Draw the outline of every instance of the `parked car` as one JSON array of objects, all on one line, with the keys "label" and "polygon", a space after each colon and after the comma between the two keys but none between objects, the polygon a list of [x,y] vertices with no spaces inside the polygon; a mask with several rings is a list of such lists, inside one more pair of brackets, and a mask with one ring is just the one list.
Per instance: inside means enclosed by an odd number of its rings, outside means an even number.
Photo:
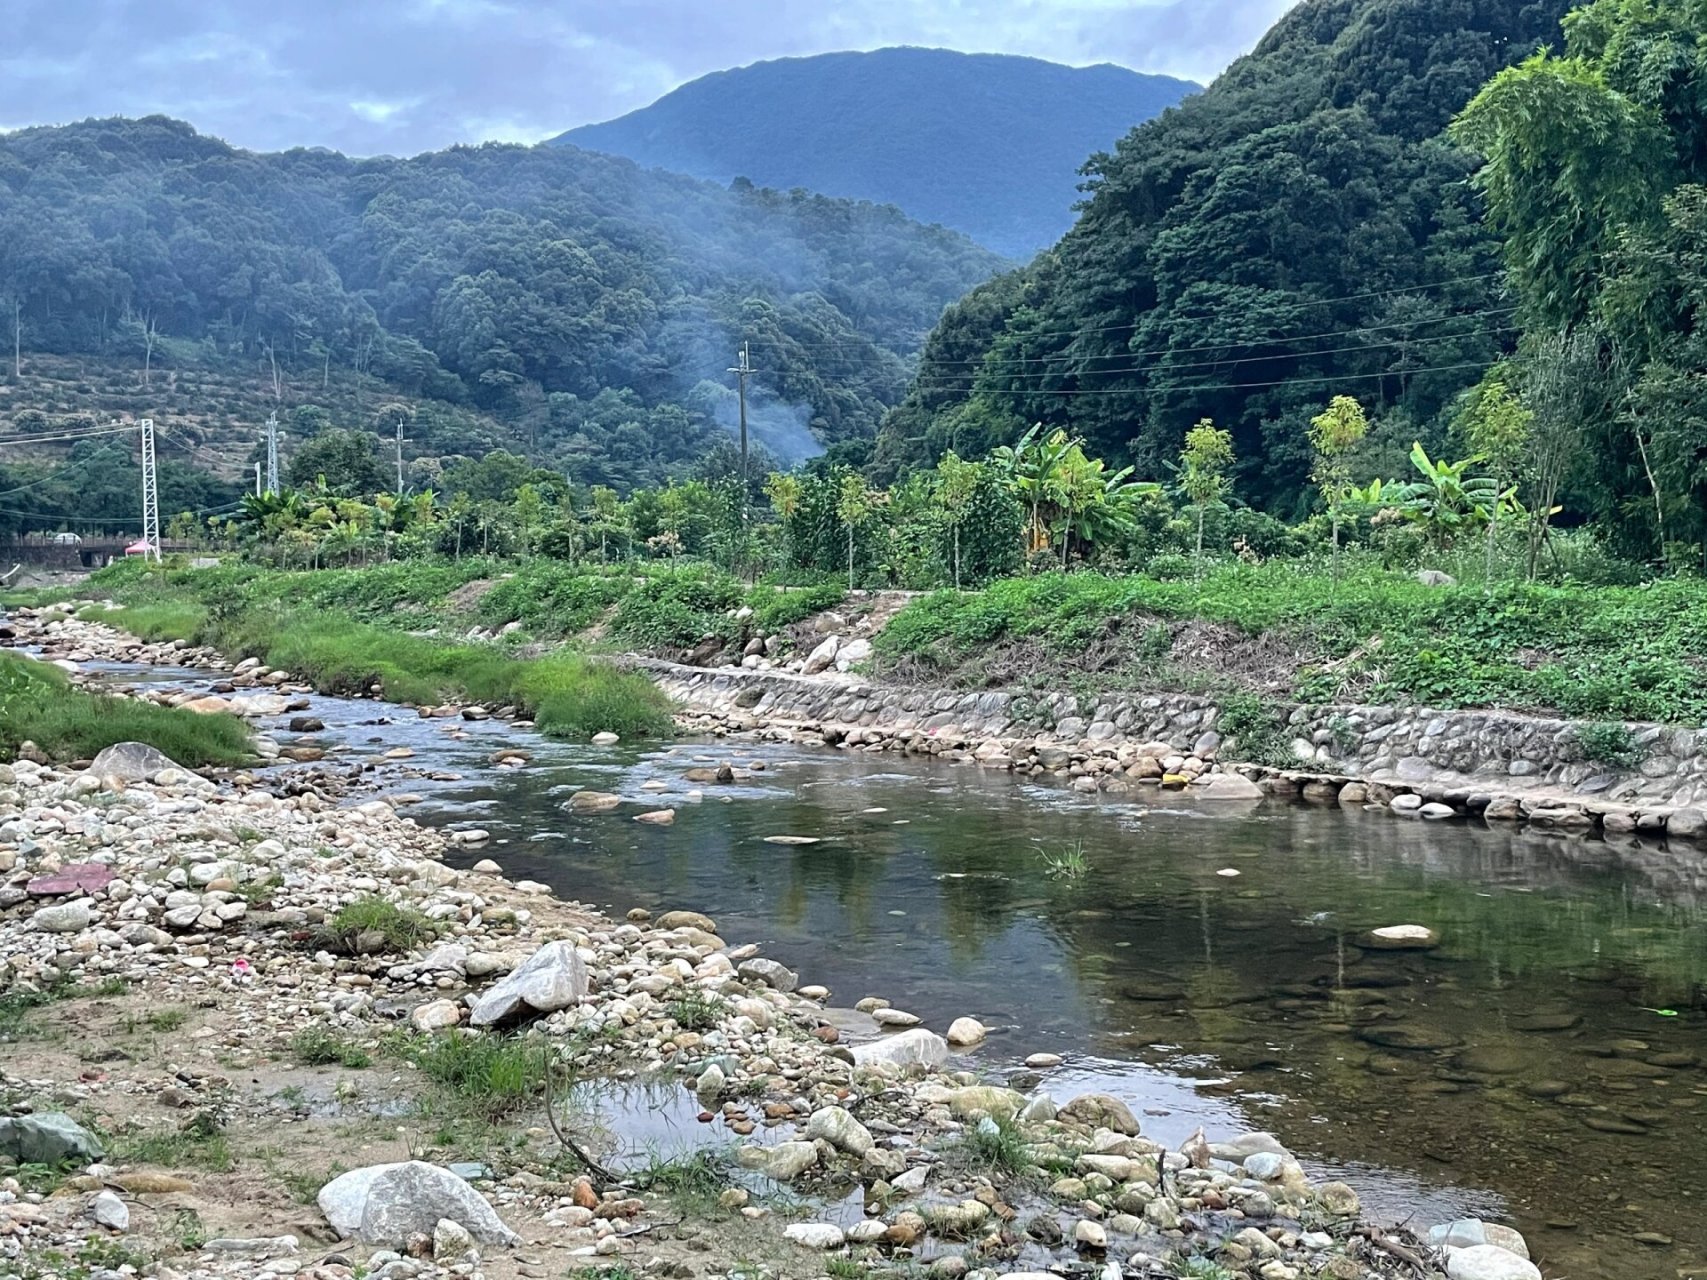
[{"label": "parked car", "polygon": [[74,546],[83,543],[80,535],[74,532],[60,532],[51,535],[51,540],[54,545],[67,546]]}]

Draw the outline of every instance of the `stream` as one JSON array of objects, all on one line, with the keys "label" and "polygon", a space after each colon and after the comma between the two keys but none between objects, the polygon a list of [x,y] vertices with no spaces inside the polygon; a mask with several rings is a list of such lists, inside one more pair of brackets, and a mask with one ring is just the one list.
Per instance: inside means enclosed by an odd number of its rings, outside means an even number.
[{"label": "stream", "polygon": [[[1272,1129],[1316,1172],[1351,1181],[1373,1215],[1418,1227],[1468,1214],[1508,1220],[1522,1230],[1546,1275],[1614,1280],[1707,1276],[1707,862],[1698,851],[1633,840],[1619,843],[1269,802],[1236,816],[1099,800],[968,766],[807,746],[710,741],[608,748],[553,742],[497,722],[428,721],[382,703],[313,697],[324,732],[295,736],[268,722],[280,742],[328,746],[327,765],[408,746],[413,759],[375,762],[379,791],[423,796],[407,813],[427,825],[488,830],[492,841],[450,855],[465,866],[483,857],[620,918],[629,908],[703,910],[731,942],[750,943],[831,991],[835,1007],[879,994],[939,1031],[966,1014],[993,1028],[971,1065],[1063,1098],[1092,1089],[1125,1098],[1153,1138],[1176,1146],[1201,1124],[1213,1137],[1244,1128]],[[1439,930],[1442,945],[1429,951],[1365,951],[1355,940],[1371,927],[1415,923]],[[208,687],[200,673],[106,666],[108,681]],[[561,807],[573,790],[591,787],[633,802],[615,813],[573,817]],[[741,773],[734,785],[692,784],[683,773],[728,761]],[[498,746],[522,746],[533,758],[518,771],[487,764]],[[635,824],[634,812],[675,807],[674,826]],[[1025,1056],[1061,1054],[1062,1067],[1027,1073]],[[814,837],[812,845],[768,844],[769,836]]]}]

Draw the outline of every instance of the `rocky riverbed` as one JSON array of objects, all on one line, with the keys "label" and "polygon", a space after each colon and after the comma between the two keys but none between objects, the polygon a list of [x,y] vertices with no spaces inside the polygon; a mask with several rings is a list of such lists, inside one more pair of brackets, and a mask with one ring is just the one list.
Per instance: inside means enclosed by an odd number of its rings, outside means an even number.
[{"label": "rocky riverbed", "polygon": [[[1272,1134],[1211,1134],[1164,1151],[1118,1098],[1049,1096],[1047,1054],[1000,1082],[978,1066],[983,1029],[967,1018],[936,1031],[878,996],[850,1008],[689,910],[611,921],[483,861],[464,871],[445,865],[449,843],[384,800],[340,805],[336,778],[261,741],[269,766],[203,779],[143,750],[120,748],[82,767],[21,760],[0,770],[0,1033],[7,1045],[1,1075],[0,1268],[31,1276],[433,1276],[873,1274],[1157,1276],[1161,1275],[1536,1277],[1520,1237],[1493,1224],[1459,1223],[1428,1241],[1363,1220],[1352,1187],[1312,1184]],[[22,619],[23,632],[72,664],[99,659],[197,661],[224,699],[267,696],[265,715],[285,714],[295,689],[288,673],[220,670],[217,655],[143,649],[103,627]],[[600,1097],[628,1097],[639,1082],[687,1113],[704,1140],[672,1166],[634,1160],[621,1120],[599,1123]]]}]

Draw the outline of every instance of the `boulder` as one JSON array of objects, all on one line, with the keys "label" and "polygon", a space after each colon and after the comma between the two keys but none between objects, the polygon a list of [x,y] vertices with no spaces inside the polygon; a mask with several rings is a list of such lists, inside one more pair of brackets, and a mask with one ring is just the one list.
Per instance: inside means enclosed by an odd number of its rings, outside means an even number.
[{"label": "boulder", "polygon": [[955,1089],[949,1099],[950,1112],[957,1118],[966,1119],[977,1113],[1005,1119],[1013,1119],[1027,1104],[1027,1099],[1017,1091],[997,1086],[975,1085]]},{"label": "boulder", "polygon": [[1456,585],[1456,579],[1447,573],[1434,570],[1421,570],[1415,574],[1416,580],[1426,587],[1448,587]]},{"label": "boulder", "polygon": [[40,1164],[54,1166],[66,1163],[85,1163],[100,1160],[106,1152],[97,1138],[64,1112],[46,1112],[0,1119],[0,1153],[11,1157],[21,1164]]},{"label": "boulder", "polygon": [[1666,832],[1669,837],[1692,840],[1700,840],[1707,839],[1707,812],[1693,808],[1680,808],[1669,815],[1666,824]]},{"label": "boulder", "polygon": [[802,669],[803,674],[814,675],[821,673],[835,664],[840,646],[839,638],[832,635],[815,647],[805,660]]},{"label": "boulder", "polygon": [[419,1160],[361,1168],[341,1175],[321,1189],[316,1202],[341,1238],[355,1237],[367,1244],[397,1249],[405,1247],[413,1235],[432,1236],[445,1218],[465,1229],[477,1242],[514,1245],[520,1238],[506,1226],[486,1200],[465,1181],[445,1169]]},{"label": "boulder", "polygon": [[1256,783],[1235,772],[1205,774],[1187,788],[1187,794],[1193,801],[1217,803],[1238,802],[1250,803],[1262,800],[1264,793]]},{"label": "boulder", "polygon": [[620,795],[592,790],[583,790],[573,794],[565,807],[572,813],[599,813],[612,811],[622,803]]},{"label": "boulder", "polygon": [[419,1006],[411,1012],[409,1020],[412,1027],[418,1031],[431,1032],[455,1027],[459,1023],[462,1009],[460,1002],[448,999],[441,999]]},{"label": "boulder", "polygon": [[550,1013],[579,1003],[588,994],[587,968],[571,941],[555,941],[542,946],[521,966],[491,988],[478,1002],[469,1019],[473,1027],[489,1027],[541,1013]]},{"label": "boulder", "polygon": [[1505,1249],[1492,1245],[1481,1245],[1468,1248],[1453,1250],[1448,1258],[1446,1270],[1449,1280],[1542,1280],[1542,1273],[1533,1263]]},{"label": "boulder", "polygon": [[942,1065],[949,1057],[949,1047],[943,1038],[925,1028],[916,1027],[876,1041],[854,1047],[852,1051],[856,1065],[863,1066],[878,1064],[933,1067]]},{"label": "boulder", "polygon": [[1436,1249],[1464,1249],[1490,1245],[1506,1250],[1526,1260],[1530,1258],[1527,1242],[1521,1233],[1515,1229],[1473,1218],[1469,1218],[1435,1226],[1427,1232],[1427,1243]]},{"label": "boulder", "polygon": [[838,1249],[845,1243],[845,1236],[840,1227],[826,1223],[798,1223],[787,1226],[784,1231],[785,1239],[807,1248],[822,1250]]},{"label": "boulder", "polygon": [[663,809],[661,810],[651,811],[637,815],[634,821],[648,825],[665,826],[672,825],[677,817],[674,809]]},{"label": "boulder", "polygon": [[44,906],[33,913],[30,920],[31,927],[38,932],[53,933],[76,933],[88,928],[93,918],[88,905],[80,900]]},{"label": "boulder", "polygon": [[1125,1103],[1109,1095],[1096,1093],[1077,1096],[1059,1109],[1057,1118],[1064,1122],[1079,1125],[1092,1129],[1105,1128],[1122,1135],[1137,1136],[1140,1132],[1139,1123]]},{"label": "boulder", "polygon": [[812,1142],[782,1142],[770,1147],[744,1148],[737,1154],[738,1161],[743,1167],[755,1170],[776,1181],[790,1181],[815,1166],[818,1160],[818,1150]]},{"label": "boulder", "polygon": [[984,1040],[987,1034],[987,1029],[975,1019],[970,1017],[962,1017],[954,1020],[949,1026],[946,1037],[947,1041],[951,1046],[964,1047],[974,1045]]},{"label": "boulder", "polygon": [[166,770],[185,772],[176,762],[151,745],[135,742],[125,742],[112,745],[102,750],[89,766],[88,772],[105,783],[120,782],[145,782]]},{"label": "boulder", "polygon": [[844,670],[853,665],[869,660],[873,651],[871,641],[862,638],[852,640],[841,646],[837,654],[837,666]]},{"label": "boulder", "polygon": [[762,982],[779,992],[788,993],[795,991],[799,983],[798,974],[773,959],[760,957],[743,961],[737,968],[737,975],[747,982]]},{"label": "boulder", "polygon": [[110,1190],[102,1190],[93,1197],[89,1206],[90,1215],[97,1224],[121,1233],[128,1231],[130,1224],[130,1214],[125,1202],[116,1194]]},{"label": "boulder", "polygon": [[874,1142],[871,1134],[850,1112],[840,1107],[827,1107],[813,1113],[805,1126],[804,1136],[810,1141],[822,1140],[839,1150],[861,1159],[873,1148]]},{"label": "boulder", "polygon": [[686,927],[695,928],[709,934],[717,933],[715,922],[709,917],[697,912],[680,910],[663,913],[654,923],[659,930],[668,931]]},{"label": "boulder", "polygon": [[591,740],[592,745],[599,746],[610,746],[617,745],[620,741],[619,735],[609,731],[602,731],[592,735]]}]

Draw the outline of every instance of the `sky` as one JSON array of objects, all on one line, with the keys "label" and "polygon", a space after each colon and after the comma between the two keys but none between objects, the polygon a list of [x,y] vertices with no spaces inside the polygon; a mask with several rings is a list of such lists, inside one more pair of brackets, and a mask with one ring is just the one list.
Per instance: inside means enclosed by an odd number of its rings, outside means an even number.
[{"label": "sky", "polygon": [[702,74],[769,58],[904,44],[1034,56],[1075,65],[1107,62],[1206,82],[1252,44],[1294,0],[282,0],[7,0],[6,38],[0,45],[0,130],[111,115],[169,114],[240,146],[261,150],[320,145],[357,155],[412,154],[461,142],[532,142],[636,109]]}]

